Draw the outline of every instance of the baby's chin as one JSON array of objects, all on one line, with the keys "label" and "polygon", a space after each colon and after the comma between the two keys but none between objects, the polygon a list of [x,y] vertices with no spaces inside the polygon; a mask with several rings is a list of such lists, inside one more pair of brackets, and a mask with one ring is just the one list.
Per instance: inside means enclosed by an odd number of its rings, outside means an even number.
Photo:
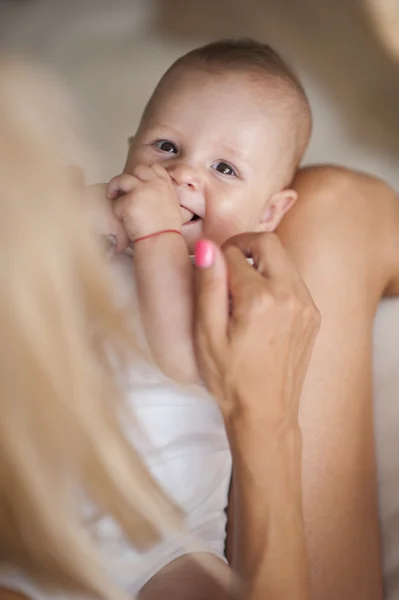
[{"label": "baby's chin", "polygon": [[187,246],[190,255],[194,255],[196,243],[203,238],[203,226],[202,219],[200,219],[191,223],[190,221],[182,225],[182,234]]}]

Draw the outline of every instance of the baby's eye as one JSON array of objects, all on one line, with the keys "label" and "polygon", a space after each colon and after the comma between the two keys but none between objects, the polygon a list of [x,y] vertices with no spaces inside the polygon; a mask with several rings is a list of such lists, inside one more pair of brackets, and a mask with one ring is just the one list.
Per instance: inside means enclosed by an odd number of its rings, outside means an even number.
[{"label": "baby's eye", "polygon": [[237,172],[232,165],[224,161],[217,161],[210,167],[213,169],[224,175],[229,176],[237,176]]},{"label": "baby's eye", "polygon": [[177,154],[178,150],[176,145],[172,142],[167,140],[157,140],[153,145],[159,149],[164,152],[173,154]]}]

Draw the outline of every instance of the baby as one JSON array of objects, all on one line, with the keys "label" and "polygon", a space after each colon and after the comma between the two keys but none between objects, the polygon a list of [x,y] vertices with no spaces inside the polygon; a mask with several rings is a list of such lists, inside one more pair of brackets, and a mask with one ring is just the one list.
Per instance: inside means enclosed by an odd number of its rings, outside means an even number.
[{"label": "baby", "polygon": [[274,231],[284,215],[296,201],[297,195],[289,186],[308,143],[311,131],[311,112],[304,90],[296,77],[273,49],[267,45],[246,39],[217,41],[192,51],[177,60],[161,79],[147,105],[136,133],[130,140],[130,147],[123,174],[111,179],[107,196],[113,201],[114,217],[109,219],[107,234],[115,235],[119,253],[132,244],[139,306],[147,340],[153,357],[163,372],[172,378],[185,383],[198,381],[192,338],[192,272],[190,256],[199,240],[204,237],[221,244],[232,235],[247,231]]},{"label": "baby", "polygon": [[[117,253],[113,255],[113,262],[122,268],[124,280],[133,290],[132,305],[136,294],[146,339],[157,367],[145,361],[132,374],[132,386],[127,390],[134,414],[150,443],[140,449],[147,466],[160,485],[184,511],[188,530],[198,542],[201,550],[224,560],[227,504],[231,475],[231,456],[222,418],[217,405],[202,385],[185,385],[199,382],[192,341],[193,312],[191,255],[200,239],[206,237],[220,244],[234,234],[247,231],[273,231],[296,200],[296,193],[289,186],[309,139],[311,127],[310,107],[300,83],[270,46],[247,40],[228,40],[207,45],[180,58],[161,79],[145,110],[136,135],[131,139],[128,157],[122,174],[112,179],[108,186],[107,212],[102,233],[116,237]],[[135,594],[163,567],[186,553],[185,548],[169,538],[145,555],[145,559],[108,528],[101,530],[104,551],[117,548],[119,566],[128,574],[119,579],[130,594]],[[130,245],[133,251],[133,259],[124,252]]]}]

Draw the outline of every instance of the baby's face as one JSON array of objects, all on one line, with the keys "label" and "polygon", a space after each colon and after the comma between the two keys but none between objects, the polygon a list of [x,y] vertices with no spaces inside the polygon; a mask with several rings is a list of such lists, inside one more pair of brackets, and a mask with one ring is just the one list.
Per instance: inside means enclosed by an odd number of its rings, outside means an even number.
[{"label": "baby's face", "polygon": [[206,237],[220,244],[233,235],[246,231],[272,230],[276,227],[287,202],[274,203],[273,199],[282,186],[288,167],[284,141],[289,133],[276,100],[268,97],[267,89],[254,82],[248,75],[240,73],[213,75],[200,70],[184,68],[171,74],[167,81],[159,90],[132,143],[124,172],[132,172],[137,165],[161,163],[168,172],[175,186],[184,221],[182,232],[191,253],[197,240]]}]

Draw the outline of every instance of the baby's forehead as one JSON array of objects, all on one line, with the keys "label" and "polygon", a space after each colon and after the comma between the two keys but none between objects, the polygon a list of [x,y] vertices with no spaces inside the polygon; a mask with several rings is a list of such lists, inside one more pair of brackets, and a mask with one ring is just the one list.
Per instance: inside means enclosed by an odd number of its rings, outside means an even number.
[{"label": "baby's forehead", "polygon": [[159,83],[145,111],[140,128],[142,132],[147,131],[148,137],[169,137],[179,144],[185,144],[194,139],[197,147],[209,147],[211,143],[237,147],[253,156],[266,155],[273,161],[282,156],[295,163],[302,155],[309,139],[311,124],[310,112],[308,106],[295,87],[281,77],[263,72],[240,69],[232,70],[222,68],[210,70],[185,65],[172,69]]},{"label": "baby's forehead", "polygon": [[278,114],[279,121],[290,115],[286,109],[286,97],[284,87],[276,77],[260,78],[259,73],[223,71],[209,72],[191,67],[175,69],[160,82],[149,102],[143,117],[146,122],[160,121],[164,118],[180,121],[190,115],[195,119],[215,119],[215,126],[219,119],[237,119],[240,124],[244,125],[255,120],[259,120],[259,126],[273,126]]},{"label": "baby's forehead", "polygon": [[[149,105],[156,105],[171,96],[176,97],[190,96],[194,91],[199,97],[208,94],[221,94],[233,92],[265,102],[283,95],[287,92],[287,83],[280,77],[257,70],[245,69],[234,70],[226,68],[214,69],[210,70],[189,65],[174,68],[161,79],[150,98]],[[234,101],[236,95],[230,95],[230,101]]]}]

